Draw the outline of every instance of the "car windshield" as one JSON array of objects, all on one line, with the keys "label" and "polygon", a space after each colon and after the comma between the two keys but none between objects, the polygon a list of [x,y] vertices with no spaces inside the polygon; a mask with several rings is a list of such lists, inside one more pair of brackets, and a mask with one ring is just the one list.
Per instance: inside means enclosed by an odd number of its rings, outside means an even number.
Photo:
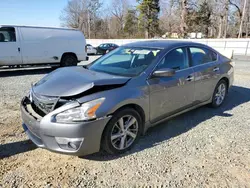
[{"label": "car windshield", "polygon": [[101,44],[100,47],[104,47],[102,48],[108,47],[108,44]]},{"label": "car windshield", "polygon": [[142,48],[136,47],[120,47],[115,50],[100,58],[88,67],[88,69],[99,72],[102,72],[116,75],[133,77],[138,75],[144,71],[153,61],[157,56],[161,50],[159,49]]}]

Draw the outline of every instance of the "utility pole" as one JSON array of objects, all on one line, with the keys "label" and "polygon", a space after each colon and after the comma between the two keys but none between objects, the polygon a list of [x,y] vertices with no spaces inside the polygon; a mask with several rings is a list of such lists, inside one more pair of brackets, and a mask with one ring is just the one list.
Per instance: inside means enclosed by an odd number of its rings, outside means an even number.
[{"label": "utility pole", "polygon": [[249,34],[250,23],[248,23],[250,22],[246,23],[246,38],[248,38]]},{"label": "utility pole", "polygon": [[88,30],[89,40],[91,38],[90,27],[90,17],[89,10],[87,11],[88,17]]}]

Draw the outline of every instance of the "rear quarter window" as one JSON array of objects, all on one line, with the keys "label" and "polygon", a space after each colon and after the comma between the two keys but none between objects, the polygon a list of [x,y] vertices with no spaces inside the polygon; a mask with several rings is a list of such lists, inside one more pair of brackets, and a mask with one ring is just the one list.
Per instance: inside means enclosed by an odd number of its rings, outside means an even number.
[{"label": "rear quarter window", "polygon": [[218,57],[217,53],[216,53],[212,51],[209,52],[211,52],[211,56],[213,61],[217,61],[217,57]]},{"label": "rear quarter window", "polygon": [[217,59],[217,54],[214,52],[208,49],[204,48],[195,47],[191,47],[189,48],[190,50],[192,61],[192,66],[195,66],[204,64],[218,60]]}]

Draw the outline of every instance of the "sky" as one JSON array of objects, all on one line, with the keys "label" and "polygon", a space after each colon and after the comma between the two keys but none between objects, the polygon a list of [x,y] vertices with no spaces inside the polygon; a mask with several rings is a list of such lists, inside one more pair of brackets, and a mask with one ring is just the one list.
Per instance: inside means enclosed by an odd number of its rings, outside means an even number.
[{"label": "sky", "polygon": [[[22,25],[39,26],[43,26],[60,27],[61,25],[60,17],[62,10],[66,7],[68,0],[0,0],[0,25]],[[100,0],[103,4],[104,8],[108,7],[112,0]],[[134,2],[137,0],[130,0],[128,2]]]},{"label": "sky", "polygon": [[50,26],[59,27],[61,22],[59,18],[63,9],[67,4],[68,0],[0,0],[0,25],[8,24],[9,25],[21,25],[44,26]]}]

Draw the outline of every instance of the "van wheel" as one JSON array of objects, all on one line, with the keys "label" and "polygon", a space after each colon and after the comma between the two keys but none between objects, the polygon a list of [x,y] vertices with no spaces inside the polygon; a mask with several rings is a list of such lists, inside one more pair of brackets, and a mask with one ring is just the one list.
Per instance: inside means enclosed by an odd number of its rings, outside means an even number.
[{"label": "van wheel", "polygon": [[215,90],[213,95],[212,102],[210,105],[211,107],[216,108],[220,107],[223,103],[225,100],[227,93],[227,84],[225,80],[221,80],[216,86]]},{"label": "van wheel", "polygon": [[63,56],[63,57],[61,61],[61,65],[62,67],[73,66],[77,66],[78,60],[77,62],[77,58],[73,55],[67,55]]},{"label": "van wheel", "polygon": [[133,109],[129,108],[126,108],[122,110],[115,113],[112,118],[107,125],[104,131],[102,139],[102,149],[103,149],[110,154],[120,154],[125,152],[131,149],[131,148],[137,141],[142,132],[142,120],[138,112]]}]

